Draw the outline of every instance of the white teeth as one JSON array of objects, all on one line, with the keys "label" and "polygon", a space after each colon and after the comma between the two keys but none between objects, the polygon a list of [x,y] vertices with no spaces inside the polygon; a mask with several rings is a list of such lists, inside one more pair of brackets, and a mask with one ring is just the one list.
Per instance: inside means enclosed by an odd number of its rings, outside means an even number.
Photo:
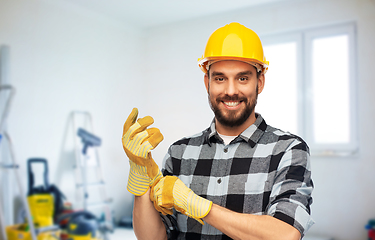
[{"label": "white teeth", "polygon": [[224,104],[230,107],[233,107],[239,105],[240,102],[224,102]]}]

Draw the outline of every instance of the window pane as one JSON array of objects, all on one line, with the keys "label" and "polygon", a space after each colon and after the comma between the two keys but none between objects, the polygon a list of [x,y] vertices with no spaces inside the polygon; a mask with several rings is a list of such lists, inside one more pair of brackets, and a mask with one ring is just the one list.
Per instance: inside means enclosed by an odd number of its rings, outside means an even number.
[{"label": "window pane", "polygon": [[265,76],[265,87],[263,91],[259,96],[257,111],[261,114],[269,125],[273,126],[292,133],[297,134],[298,127],[297,122],[297,42],[290,42],[280,44],[264,46],[264,52],[267,59],[270,63],[269,69]]},{"label": "window pane", "polygon": [[314,39],[312,48],[313,52],[312,55],[313,107],[313,116],[314,139],[316,143],[348,143],[350,138],[349,91],[349,70],[348,35],[338,36]]}]

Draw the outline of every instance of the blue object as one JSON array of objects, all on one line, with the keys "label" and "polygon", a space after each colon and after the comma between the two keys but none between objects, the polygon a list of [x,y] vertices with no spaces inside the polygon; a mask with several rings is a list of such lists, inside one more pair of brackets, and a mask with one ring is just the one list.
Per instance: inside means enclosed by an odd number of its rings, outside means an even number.
[{"label": "blue object", "polygon": [[375,229],[375,219],[371,219],[367,222],[369,223],[365,226],[365,229],[370,230],[371,229]]},{"label": "blue object", "polygon": [[98,222],[96,218],[91,212],[85,211],[80,211],[72,214],[68,223],[68,227],[67,231],[69,235],[78,236],[89,236],[90,233],[93,239],[94,238],[99,227]]},{"label": "blue object", "polygon": [[100,146],[101,144],[101,139],[93,134],[88,132],[84,129],[83,128],[79,128],[77,134],[80,138],[81,137],[82,142],[84,145],[82,152],[84,154],[86,154],[88,146],[89,147]]}]

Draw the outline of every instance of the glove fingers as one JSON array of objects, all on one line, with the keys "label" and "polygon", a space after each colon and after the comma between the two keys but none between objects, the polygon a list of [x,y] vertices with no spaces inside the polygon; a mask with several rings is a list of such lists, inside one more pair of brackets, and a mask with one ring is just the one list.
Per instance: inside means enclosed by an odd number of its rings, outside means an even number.
[{"label": "glove fingers", "polygon": [[165,177],[161,177],[161,178],[156,179],[154,183],[151,186],[150,200],[153,202],[155,209],[164,215],[172,215],[173,213],[173,203],[166,204],[163,204],[164,202],[163,196],[164,186],[166,178]]},{"label": "glove fingers", "polygon": [[149,126],[154,123],[154,119],[150,116],[148,116],[138,119],[138,121],[137,120],[138,114],[138,110],[137,108],[133,108],[132,112],[131,112],[126,121],[123,128],[123,137],[125,134],[133,124],[137,121],[139,125],[140,126],[135,127],[130,136],[130,138],[131,138],[138,133],[143,131]]},{"label": "glove fingers", "polygon": [[154,148],[164,139],[163,136],[158,128],[148,128],[147,131],[149,136],[148,141],[153,147]]},{"label": "glove fingers", "polygon": [[171,215],[173,214],[173,210],[171,209],[167,209],[162,207],[157,204],[157,201],[155,201],[154,202],[153,201],[154,207],[156,210],[164,215]]},{"label": "glove fingers", "polygon": [[154,122],[153,118],[151,116],[147,116],[139,119],[137,119],[139,120],[128,128],[130,128],[128,134],[129,134],[128,137],[132,140],[138,134],[143,132],[149,126]]},{"label": "glove fingers", "polygon": [[162,191],[162,195],[163,199],[162,204],[165,206],[173,206],[174,204],[174,197],[173,195],[174,191],[174,187],[175,183],[178,178],[175,176],[166,176],[164,182],[163,188]]},{"label": "glove fingers", "polygon": [[159,203],[160,199],[158,198],[159,199],[154,199],[153,203],[156,210],[164,215],[172,215],[173,213],[173,207],[166,208],[164,207]]},{"label": "glove fingers", "polygon": [[127,132],[131,125],[133,125],[135,123],[138,116],[138,110],[137,108],[133,108],[132,112],[130,114],[124,124],[123,130],[123,134],[124,136],[126,132]]},{"label": "glove fingers", "polygon": [[[139,128],[133,130],[131,129],[137,126],[133,125],[129,131],[133,131],[130,136],[131,140],[130,142],[126,143],[125,142],[125,147],[129,149],[137,155],[140,156],[144,158],[151,158],[150,153],[150,151],[156,147],[163,139],[163,135],[161,134],[159,129],[155,128],[146,129],[146,130],[139,132],[137,131],[141,130],[138,124],[137,124]],[[126,137],[130,135],[126,135]]]},{"label": "glove fingers", "polygon": [[147,127],[154,123],[154,119],[150,116],[146,116],[144,117],[137,120],[139,121],[137,121],[139,124],[140,125],[138,129],[136,131],[135,129],[135,134],[139,132],[140,132],[144,131]]},{"label": "glove fingers", "polygon": [[150,197],[150,199],[153,203],[154,207],[156,210],[164,215],[168,214],[159,206],[159,199],[161,196],[161,190],[160,186],[162,186],[164,179],[162,178],[158,178],[160,179],[156,179],[155,182],[151,184]]}]

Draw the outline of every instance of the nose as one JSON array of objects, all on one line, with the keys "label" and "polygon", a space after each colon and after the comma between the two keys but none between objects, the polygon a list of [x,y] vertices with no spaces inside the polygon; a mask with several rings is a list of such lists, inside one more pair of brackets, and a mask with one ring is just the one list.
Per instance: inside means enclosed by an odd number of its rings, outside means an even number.
[{"label": "nose", "polygon": [[232,96],[238,94],[238,90],[236,82],[233,80],[231,79],[227,81],[225,92],[228,96]]}]

